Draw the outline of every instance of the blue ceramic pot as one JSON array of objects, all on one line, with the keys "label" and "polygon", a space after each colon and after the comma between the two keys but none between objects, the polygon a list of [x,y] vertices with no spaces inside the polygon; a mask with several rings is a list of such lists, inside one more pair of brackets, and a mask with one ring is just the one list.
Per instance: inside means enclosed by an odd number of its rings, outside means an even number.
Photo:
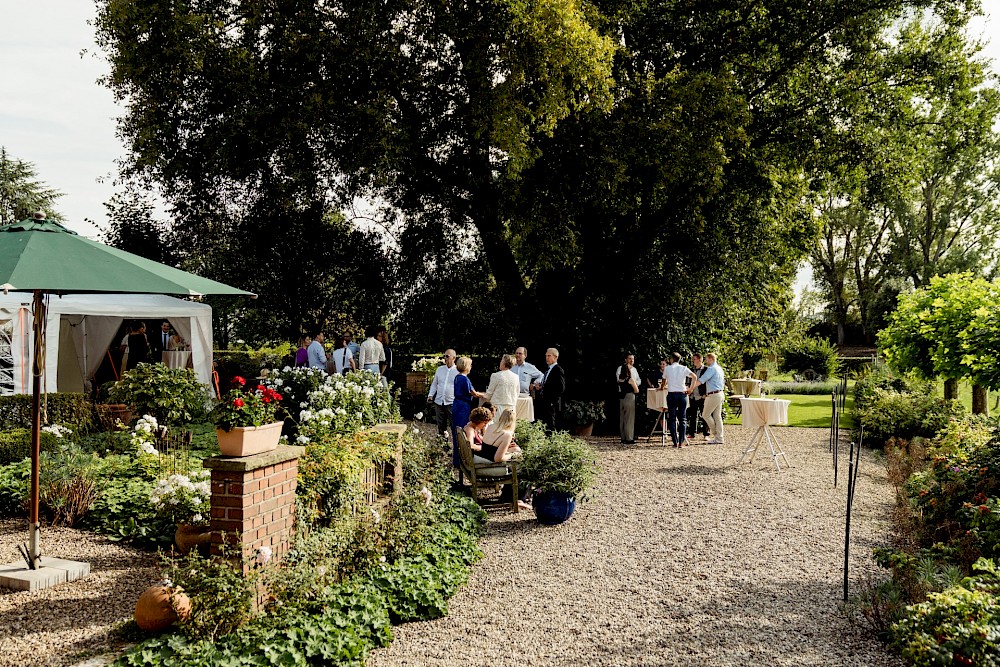
[{"label": "blue ceramic pot", "polygon": [[546,525],[560,524],[570,518],[575,509],[575,499],[567,494],[555,492],[546,492],[534,496],[532,500],[532,506],[539,522]]}]

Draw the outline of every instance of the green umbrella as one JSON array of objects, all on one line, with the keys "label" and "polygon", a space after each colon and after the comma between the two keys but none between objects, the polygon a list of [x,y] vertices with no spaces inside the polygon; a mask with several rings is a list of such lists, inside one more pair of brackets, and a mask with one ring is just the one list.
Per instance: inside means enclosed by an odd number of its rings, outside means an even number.
[{"label": "green umbrella", "polygon": [[24,554],[30,569],[38,569],[40,555],[39,496],[40,380],[44,365],[45,329],[45,294],[92,293],[143,293],[197,296],[213,294],[255,296],[248,292],[134,255],[85,238],[55,222],[36,214],[35,219],[26,220],[0,228],[0,290],[33,292],[33,332],[34,338],[32,408],[32,468],[29,513],[29,544]]}]

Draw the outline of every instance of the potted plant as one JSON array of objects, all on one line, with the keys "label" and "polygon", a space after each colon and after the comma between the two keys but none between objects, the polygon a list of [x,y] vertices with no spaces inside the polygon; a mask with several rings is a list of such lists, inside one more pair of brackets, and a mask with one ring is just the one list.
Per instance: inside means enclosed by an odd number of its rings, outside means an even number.
[{"label": "potted plant", "polygon": [[605,402],[575,401],[568,401],[563,411],[564,418],[574,435],[587,437],[591,435],[595,422],[602,422],[605,418]]},{"label": "potted plant", "polygon": [[576,501],[584,499],[585,493],[596,476],[597,468],[594,453],[587,443],[564,432],[558,432],[548,437],[534,441],[524,449],[524,454],[518,473],[534,491],[532,505],[539,523],[553,525],[569,519],[575,509]]},{"label": "potted plant", "polygon": [[176,546],[182,553],[186,553],[196,546],[209,544],[211,535],[209,527],[211,489],[208,470],[199,470],[188,475],[174,474],[159,480],[150,495],[150,503],[159,517],[177,525],[174,537]]},{"label": "potted plant", "polygon": [[282,397],[278,392],[261,384],[252,389],[247,389],[247,380],[237,375],[233,380],[234,386],[218,404],[212,412],[221,453],[226,456],[241,457],[262,453],[276,449],[281,436],[283,421],[278,421],[276,416]]}]

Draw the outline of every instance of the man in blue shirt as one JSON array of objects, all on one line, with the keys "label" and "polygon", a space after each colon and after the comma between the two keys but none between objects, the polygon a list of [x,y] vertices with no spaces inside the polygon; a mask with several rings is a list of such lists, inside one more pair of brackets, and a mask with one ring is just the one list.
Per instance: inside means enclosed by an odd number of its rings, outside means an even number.
[{"label": "man in blue shirt", "polygon": [[531,385],[540,382],[544,375],[537,367],[530,363],[526,362],[526,348],[522,347],[518,347],[515,352],[515,356],[516,362],[511,371],[518,375],[520,387],[520,393],[527,394]]},{"label": "man in blue shirt", "polygon": [[325,349],[323,345],[325,338],[322,331],[316,331],[313,336],[313,340],[307,349],[307,354],[308,366],[311,368],[320,369],[325,372],[327,367],[327,359]]},{"label": "man in blue shirt", "polygon": [[714,353],[705,354],[706,369],[700,378],[700,383],[704,384],[706,390],[702,415],[711,433],[711,437],[707,440],[707,444],[724,444],[724,426],[722,416],[722,403],[725,397],[724,389],[725,385],[725,374]]}]

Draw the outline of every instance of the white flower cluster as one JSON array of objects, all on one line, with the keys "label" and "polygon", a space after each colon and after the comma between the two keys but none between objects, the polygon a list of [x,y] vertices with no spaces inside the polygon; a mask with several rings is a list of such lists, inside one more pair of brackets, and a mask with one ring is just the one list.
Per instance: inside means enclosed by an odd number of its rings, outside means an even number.
[{"label": "white flower cluster", "polygon": [[41,431],[51,434],[60,439],[73,434],[73,430],[58,424],[53,424],[48,426],[42,427]]},{"label": "white flower cluster", "polygon": [[381,383],[378,377],[370,373],[353,373],[346,376],[338,375],[328,375],[314,369],[285,369],[274,371],[269,381],[275,383],[282,378],[285,390],[284,395],[291,398],[290,386],[315,387],[294,399],[299,408],[298,419],[300,428],[296,443],[304,445],[327,433],[350,433],[391,419],[392,405],[390,393]]},{"label": "white flower cluster", "polygon": [[164,479],[159,480],[150,495],[150,503],[156,510],[184,510],[191,513],[191,521],[195,523],[201,523],[204,519],[202,512],[207,511],[210,506],[211,484],[209,479],[210,471],[205,470],[192,473],[190,475],[174,474]]},{"label": "white flower cluster", "polygon": [[436,370],[438,366],[442,365],[442,360],[438,357],[425,357],[414,361],[411,366],[411,371],[416,372],[423,372],[429,375],[433,374]]},{"label": "white flower cluster", "polygon": [[158,455],[158,451],[154,445],[155,435],[160,429],[156,418],[150,415],[145,415],[136,422],[131,439],[131,444],[143,453],[147,454]]}]

